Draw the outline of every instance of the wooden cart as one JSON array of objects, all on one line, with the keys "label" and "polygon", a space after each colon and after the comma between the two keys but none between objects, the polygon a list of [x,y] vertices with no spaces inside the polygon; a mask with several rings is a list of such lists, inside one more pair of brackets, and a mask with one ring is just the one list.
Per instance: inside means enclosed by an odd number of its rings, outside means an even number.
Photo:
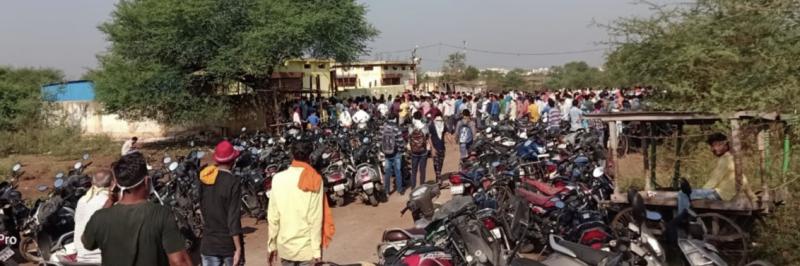
[{"label": "wooden cart", "polygon": [[[672,217],[677,205],[677,186],[680,175],[680,152],[683,139],[683,125],[708,125],[720,122],[729,122],[732,130],[730,137],[730,151],[734,157],[737,196],[732,201],[714,200],[692,200],[692,206],[708,228],[706,240],[715,245],[732,265],[743,265],[747,259],[751,245],[750,232],[756,221],[774,209],[782,194],[770,190],[762,174],[761,179],[762,188],[751,188],[755,191],[762,190],[758,199],[749,199],[745,193],[740,193],[742,188],[742,132],[740,128],[745,122],[754,121],[778,125],[785,130],[786,126],[783,120],[787,117],[776,114],[760,114],[752,112],[740,112],[726,116],[698,113],[674,112],[624,112],[622,113],[592,114],[585,115],[587,119],[596,119],[607,123],[609,130],[609,174],[617,176],[618,170],[616,166],[618,147],[618,125],[632,122],[651,129],[655,126],[670,125],[678,131],[671,133],[676,136],[677,158],[671,187],[666,190],[656,188],[655,179],[656,149],[657,141],[646,141],[647,137],[652,139],[656,133],[651,130],[639,130],[643,135],[643,144],[644,162],[650,173],[645,175],[645,189],[641,193],[649,210],[661,212],[664,217]],[[615,190],[609,201],[602,203],[608,211],[617,213],[611,222],[612,228],[624,226],[632,220],[631,209],[627,201],[626,192],[616,183]],[[664,228],[664,222],[649,226],[657,229],[657,233]]]}]

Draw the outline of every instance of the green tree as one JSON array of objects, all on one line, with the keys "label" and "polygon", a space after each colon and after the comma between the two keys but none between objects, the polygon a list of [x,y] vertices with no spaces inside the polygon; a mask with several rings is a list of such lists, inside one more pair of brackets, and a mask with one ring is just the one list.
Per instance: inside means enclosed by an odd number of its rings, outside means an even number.
[{"label": "green tree", "polygon": [[473,66],[469,66],[465,69],[464,73],[463,78],[465,81],[472,81],[476,80],[479,76],[480,72],[478,69]]},{"label": "green tree", "polygon": [[562,66],[552,66],[545,85],[551,88],[580,88],[593,87],[601,85],[606,85],[604,73],[597,68],[589,66],[586,62],[580,61],[566,63]]},{"label": "green tree", "polygon": [[630,85],[638,83],[657,86],[664,94],[653,98],[653,103],[658,107],[676,110],[701,111],[723,113],[742,110],[773,111],[786,113],[795,111],[797,104],[790,100],[800,94],[800,65],[796,62],[800,55],[798,41],[800,37],[800,2],[792,0],[749,1],[745,0],[702,0],[690,5],[651,6],[656,12],[650,18],[623,18],[607,26],[611,35],[610,43],[614,50],[608,55],[607,66],[612,76]]},{"label": "green tree", "polygon": [[503,79],[502,84],[505,89],[522,89],[526,82],[524,78],[525,70],[516,68],[507,73]]},{"label": "green tree", "polygon": [[456,53],[450,54],[447,59],[446,59],[442,68],[443,75],[443,79],[450,82],[462,80],[464,76],[464,72],[467,68],[466,61],[466,53],[457,52]]},{"label": "green tree", "polygon": [[0,131],[16,131],[39,124],[42,120],[43,96],[41,90],[41,86],[48,83],[63,81],[63,72],[53,69],[13,68],[4,66],[0,66]]},{"label": "green tree", "polygon": [[503,82],[504,76],[502,73],[496,71],[488,70],[484,70],[479,75],[480,79],[484,81],[486,85],[487,89],[494,91],[500,90],[503,86]]},{"label": "green tree", "polygon": [[[191,122],[221,113],[244,100],[255,100],[256,106],[273,106],[266,101],[272,95],[264,92],[269,90],[271,73],[287,59],[303,57],[332,58],[341,62],[351,61],[368,51],[366,43],[379,33],[365,19],[366,8],[355,1],[265,0],[226,1],[221,0],[122,0],[116,6],[110,20],[99,27],[111,43],[108,53],[99,57],[100,68],[89,75],[95,80],[98,99],[104,103],[107,111],[117,113],[126,118],[151,118],[162,122],[175,123]],[[233,84],[244,84],[254,92],[244,97],[222,97],[220,92]]]},{"label": "green tree", "polygon": [[[795,99],[800,93],[800,64],[796,63],[800,55],[800,11],[800,1],[790,0],[751,1],[745,0],[699,0],[690,5],[651,6],[655,11],[653,16],[648,18],[625,18],[608,25],[613,50],[607,57],[607,67],[611,77],[629,85],[644,84],[657,86],[659,94],[649,99],[649,104],[661,109],[724,113],[746,110],[766,112],[795,113],[797,109]],[[752,258],[767,258],[776,265],[799,265],[800,261],[796,251],[797,247],[800,206],[796,200],[788,200],[758,230],[754,242],[759,243]],[[788,186],[795,195],[799,185],[795,183]],[[785,177],[794,179],[796,171]],[[789,124],[796,124],[798,120],[790,119]]]}]

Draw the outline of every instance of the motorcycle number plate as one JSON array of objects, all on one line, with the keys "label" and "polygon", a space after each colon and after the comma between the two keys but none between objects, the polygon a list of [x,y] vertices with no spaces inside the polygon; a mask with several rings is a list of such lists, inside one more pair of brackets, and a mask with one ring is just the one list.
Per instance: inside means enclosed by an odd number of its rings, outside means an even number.
[{"label": "motorcycle number plate", "polygon": [[343,190],[345,189],[345,185],[343,184],[338,184],[333,187],[334,191],[338,192]]},{"label": "motorcycle number plate", "polygon": [[364,183],[362,186],[362,187],[364,190],[373,189],[374,187],[374,183],[370,183],[372,182],[368,183]]},{"label": "motorcycle number plate", "polygon": [[502,238],[502,234],[501,233],[500,228],[495,228],[491,230],[492,235],[497,239],[501,239]]},{"label": "motorcycle number plate", "polygon": [[266,197],[269,198],[270,198],[271,194],[271,190],[269,190],[265,192]]},{"label": "motorcycle number plate", "polygon": [[2,261],[4,262],[11,258],[14,254],[14,251],[8,246],[1,251],[0,252],[0,261]]},{"label": "motorcycle number plate", "polygon": [[455,185],[457,186],[452,186],[450,187],[451,193],[452,194],[456,195],[460,195],[464,193],[464,186],[462,185]]}]

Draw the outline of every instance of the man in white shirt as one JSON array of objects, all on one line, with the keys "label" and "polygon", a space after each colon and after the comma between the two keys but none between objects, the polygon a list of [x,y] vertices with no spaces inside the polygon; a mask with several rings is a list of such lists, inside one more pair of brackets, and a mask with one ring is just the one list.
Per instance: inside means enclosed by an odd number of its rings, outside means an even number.
[{"label": "man in white shirt", "polygon": [[567,95],[564,100],[560,107],[560,109],[562,116],[562,120],[568,120],[569,118],[569,110],[570,110],[572,106],[573,100],[571,95],[567,94]]},{"label": "man in white shirt", "polygon": [[339,123],[341,127],[343,127],[348,128],[352,126],[353,121],[348,111],[347,110],[343,110],[338,114],[339,118]]},{"label": "man in white shirt", "polygon": [[[74,216],[75,222],[74,235],[74,239],[82,239],[85,228],[91,217],[96,211],[104,207],[109,197],[109,189],[112,183],[111,175],[109,171],[105,170],[95,174],[92,179],[92,187],[78,201]],[[76,261],[82,263],[86,263],[101,264],[101,249],[88,250],[84,247],[82,241],[74,241],[75,248],[77,252]]]},{"label": "man in white shirt", "polygon": [[131,152],[132,152],[136,151],[137,147],[138,137],[135,137],[135,136],[130,139],[126,140],[122,146],[121,151],[121,155],[124,156]]},{"label": "man in white shirt", "polygon": [[583,112],[579,107],[580,101],[577,99],[572,102],[573,105],[570,107],[568,115],[570,123],[570,131],[573,132],[583,128]]},{"label": "man in white shirt", "polygon": [[443,112],[446,119],[447,118],[452,117],[455,113],[454,104],[455,106],[455,101],[453,98],[449,98],[444,101],[444,108]]},{"label": "man in white shirt", "polygon": [[381,102],[377,107],[377,108],[379,112],[382,117],[387,117],[388,112],[389,110],[388,106],[385,102]]},{"label": "man in white shirt", "polygon": [[370,115],[365,111],[366,107],[365,105],[361,105],[358,111],[354,114],[352,118],[352,122],[357,124],[358,128],[365,128],[366,124],[369,120],[370,119]]}]

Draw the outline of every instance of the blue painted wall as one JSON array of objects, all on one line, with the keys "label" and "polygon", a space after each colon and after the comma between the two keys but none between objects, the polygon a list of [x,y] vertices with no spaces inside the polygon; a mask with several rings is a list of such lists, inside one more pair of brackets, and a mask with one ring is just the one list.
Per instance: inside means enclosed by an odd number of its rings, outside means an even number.
[{"label": "blue painted wall", "polygon": [[77,81],[71,81],[63,83],[55,83],[42,86],[42,93],[44,100],[49,101],[92,101],[95,99],[94,86],[93,82],[86,80],[79,80]]}]

